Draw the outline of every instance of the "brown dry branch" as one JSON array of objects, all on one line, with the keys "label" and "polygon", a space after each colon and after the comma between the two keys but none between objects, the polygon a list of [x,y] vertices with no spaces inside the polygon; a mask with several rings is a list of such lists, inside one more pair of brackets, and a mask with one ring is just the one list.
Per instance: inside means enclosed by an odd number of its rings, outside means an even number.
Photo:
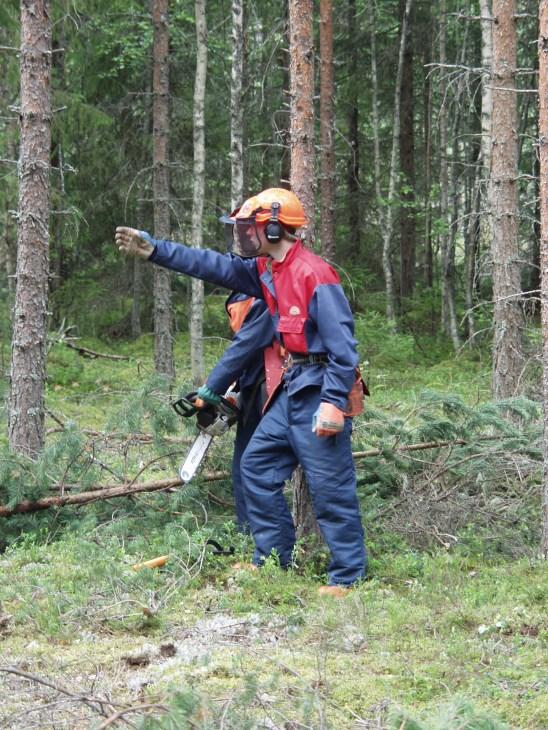
[{"label": "brown dry branch", "polygon": [[[128,497],[138,493],[160,491],[182,486],[184,484],[180,478],[171,478],[153,482],[116,485],[105,485],[90,491],[60,496],[45,497],[34,501],[25,500],[11,508],[0,504],[0,517],[9,517],[15,514],[26,513],[48,509],[54,507],[61,507],[71,505],[81,505],[96,501],[118,497]],[[214,481],[226,478],[229,474],[225,472],[211,472],[202,474],[200,478],[204,481]],[[77,485],[71,485],[73,489]],[[70,486],[66,485],[65,490]]]},{"label": "brown dry branch", "polygon": [[77,351],[81,355],[85,357],[93,359],[97,358],[101,358],[119,361],[126,361],[131,360],[129,356],[114,355],[110,354],[100,353],[84,347],[76,345],[64,340],[63,344],[68,347]]},{"label": "brown dry branch", "polygon": [[103,716],[108,718],[115,710],[111,702],[105,699],[102,699],[87,695],[74,693],[63,687],[46,679],[11,666],[0,667],[0,672],[11,674],[21,677],[30,681],[47,687],[76,701],[81,702]]},{"label": "brown dry branch", "polygon": [[111,715],[98,726],[97,730],[103,730],[117,722],[118,720],[122,719],[124,715],[132,713],[142,712],[153,709],[168,713],[169,709],[166,705],[160,704],[142,704],[121,710]]}]

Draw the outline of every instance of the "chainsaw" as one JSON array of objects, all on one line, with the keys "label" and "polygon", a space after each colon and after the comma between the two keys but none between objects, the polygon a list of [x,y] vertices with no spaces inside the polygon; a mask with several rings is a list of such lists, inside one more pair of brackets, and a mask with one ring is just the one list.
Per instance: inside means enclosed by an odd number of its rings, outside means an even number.
[{"label": "chainsaw", "polygon": [[202,407],[198,407],[196,403],[198,396],[196,392],[192,392],[174,402],[172,406],[178,415],[187,418],[197,415],[198,434],[186,458],[179,471],[180,479],[187,484],[194,476],[198,470],[214,438],[223,434],[237,421],[239,413],[236,394],[229,391],[225,396],[220,398],[220,403],[216,405],[206,404]]}]

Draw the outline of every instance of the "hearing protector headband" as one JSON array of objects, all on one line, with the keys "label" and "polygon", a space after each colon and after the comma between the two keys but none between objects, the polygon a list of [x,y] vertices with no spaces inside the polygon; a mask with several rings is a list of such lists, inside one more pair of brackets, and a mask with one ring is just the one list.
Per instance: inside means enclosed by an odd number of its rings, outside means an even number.
[{"label": "hearing protector headband", "polygon": [[271,215],[265,227],[265,235],[267,240],[271,243],[279,243],[284,234],[284,229],[279,221],[280,203],[278,202],[271,202]]}]

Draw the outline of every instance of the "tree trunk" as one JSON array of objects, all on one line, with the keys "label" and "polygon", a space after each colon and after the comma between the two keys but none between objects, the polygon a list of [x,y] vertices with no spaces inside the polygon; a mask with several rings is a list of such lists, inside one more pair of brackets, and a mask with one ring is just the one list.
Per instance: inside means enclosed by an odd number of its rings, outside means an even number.
[{"label": "tree trunk", "polygon": [[[302,232],[304,240],[308,243],[314,241],[315,220],[314,183],[315,176],[313,95],[314,91],[313,6],[313,0],[290,0],[289,7],[291,111],[290,118],[291,152],[291,188],[302,202],[309,223]],[[292,481],[294,500],[293,518],[295,522],[297,538],[314,533],[319,534],[310,496],[302,468],[298,467],[293,476]]]},{"label": "tree trunk", "polygon": [[9,415],[9,443],[12,450],[35,458],[44,444],[44,392],[45,388],[48,300],[49,254],[51,118],[51,27],[48,0],[21,0],[21,43],[20,72],[21,82],[19,180],[19,220],[15,302],[13,322]]},{"label": "tree trunk", "polygon": [[[400,295],[402,302],[407,298],[412,297],[415,283],[415,253],[416,245],[415,202],[414,115],[414,88],[413,79],[414,73],[413,62],[412,13],[410,13],[405,29],[401,93],[400,122],[400,165],[402,176],[400,190],[400,198],[402,203],[400,209]],[[404,0],[400,0],[401,16],[404,17],[405,7]]]},{"label": "tree trunk", "polygon": [[313,106],[314,86],[313,8],[313,0],[289,0],[291,105],[290,122],[291,152],[291,188],[302,203],[308,220],[307,228],[302,231],[303,239],[308,243],[313,242],[315,235],[315,162],[314,139],[314,110]]},{"label": "tree trunk", "polygon": [[[432,111],[433,105],[432,74],[425,74],[424,87],[424,174],[424,235],[425,239],[424,250],[424,283],[429,288],[433,288],[433,255],[432,232],[432,203],[431,199],[432,177]],[[424,65],[430,64],[433,55],[434,31],[434,14],[432,13],[430,21],[430,36],[432,40],[425,45]],[[432,328],[434,325],[432,312]]]},{"label": "tree trunk", "polygon": [[[411,10],[412,0],[406,0],[406,2],[401,31],[394,99],[392,147],[389,174],[389,183],[386,206],[381,208],[382,212],[380,216],[383,245],[382,260],[386,292],[386,316],[389,322],[395,323],[396,313],[396,298],[393,275],[392,257],[393,207],[395,195],[397,172],[397,162],[399,158],[400,112],[405,42],[408,21]],[[377,197],[380,205],[382,205],[380,148],[380,123],[379,125],[377,91],[378,85],[376,59],[375,15],[373,7],[371,13],[371,48],[373,91],[373,120],[375,144],[375,174]]]},{"label": "tree trunk", "polygon": [[232,0],[232,57],[231,80],[231,114],[230,118],[231,130],[231,211],[243,202],[244,194],[243,163],[243,139],[244,121],[242,88],[244,73],[244,33],[243,10],[243,0]]},{"label": "tree trunk", "polygon": [[[153,44],[153,178],[154,234],[156,238],[165,239],[170,238],[169,169],[168,149],[169,137],[169,44],[168,21],[168,0],[153,0],[154,39]],[[169,271],[161,267],[154,267],[154,319],[155,341],[155,364],[156,372],[163,374],[171,380],[175,377],[173,354],[173,319],[171,297],[171,276]]]},{"label": "tree trunk", "polygon": [[350,87],[348,113],[348,136],[349,154],[347,165],[348,222],[350,250],[356,253],[360,253],[361,241],[361,219],[362,221],[360,198],[360,154],[359,131],[359,90],[360,86],[358,82],[358,56],[360,50],[356,40],[356,29],[358,22],[355,0],[348,0],[347,17],[347,25],[349,49],[348,60],[348,77],[350,81]]},{"label": "tree trunk", "polygon": [[[491,136],[492,124],[492,64],[493,42],[493,24],[490,0],[480,0],[481,30],[482,39],[481,64],[483,71],[482,77],[481,116],[481,151],[482,173],[482,200],[488,201],[488,188],[491,165],[491,148],[492,140]],[[485,222],[482,226],[481,241],[487,243],[490,239],[490,232],[488,224],[488,215],[481,217]],[[484,209],[488,209],[488,204],[484,204]]]},{"label": "tree trunk", "polygon": [[543,459],[543,514],[541,552],[544,558],[548,560],[548,0],[541,0],[539,10],[539,24],[540,34],[538,47],[539,51],[539,139],[540,169],[541,233],[541,307],[543,342],[543,398],[544,420]]},{"label": "tree trunk", "polygon": [[515,0],[493,0],[493,14],[495,18],[493,29],[493,94],[491,171],[490,186],[490,209],[492,217],[492,248],[494,316],[493,365],[492,391],[495,398],[505,398],[516,394],[523,365],[522,342],[522,318],[520,304],[521,286],[518,241],[517,193],[518,157],[517,132],[517,100],[515,75],[517,54],[516,11]]},{"label": "tree trunk", "polygon": [[320,132],[321,168],[320,176],[321,202],[322,215],[320,223],[322,256],[334,262],[336,254],[335,227],[335,153],[333,136],[334,132],[334,77],[333,54],[333,15],[332,0],[320,0]]},{"label": "tree trunk", "polygon": [[[192,222],[192,247],[202,248],[203,236],[202,226],[203,204],[205,188],[205,117],[204,112],[207,66],[207,41],[206,4],[205,0],[196,0],[195,6],[196,22],[196,37],[197,47],[194,94],[193,125],[194,158],[193,173],[194,184],[193,193]],[[192,380],[195,385],[200,385],[204,382],[205,374],[203,351],[203,321],[204,289],[202,280],[192,278],[190,327]]]},{"label": "tree trunk", "polygon": [[282,146],[280,165],[280,182],[282,187],[290,188],[291,172],[290,125],[290,113],[288,100],[291,92],[290,87],[291,82],[290,78],[289,67],[290,60],[289,55],[289,4],[288,0],[283,0],[284,23],[283,32],[283,42],[281,45],[279,53],[279,65],[282,75],[282,92],[280,121],[277,126],[277,132],[279,141]]}]

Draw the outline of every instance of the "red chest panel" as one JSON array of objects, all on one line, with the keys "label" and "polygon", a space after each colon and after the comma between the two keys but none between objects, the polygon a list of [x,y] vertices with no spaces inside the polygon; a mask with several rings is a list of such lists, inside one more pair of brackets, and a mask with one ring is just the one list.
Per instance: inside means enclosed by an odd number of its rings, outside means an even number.
[{"label": "red chest panel", "polygon": [[[339,278],[335,271],[322,259],[305,248],[298,242],[288,253],[284,260],[280,262],[273,261],[263,257],[257,259],[257,267],[260,275],[265,300],[271,314],[279,316],[277,329],[281,334],[284,347],[291,352],[308,353],[308,346],[306,338],[306,323],[309,318],[308,311],[311,300],[318,285],[339,283]],[[268,285],[277,293],[275,298]],[[271,277],[271,283],[267,280]]]}]

